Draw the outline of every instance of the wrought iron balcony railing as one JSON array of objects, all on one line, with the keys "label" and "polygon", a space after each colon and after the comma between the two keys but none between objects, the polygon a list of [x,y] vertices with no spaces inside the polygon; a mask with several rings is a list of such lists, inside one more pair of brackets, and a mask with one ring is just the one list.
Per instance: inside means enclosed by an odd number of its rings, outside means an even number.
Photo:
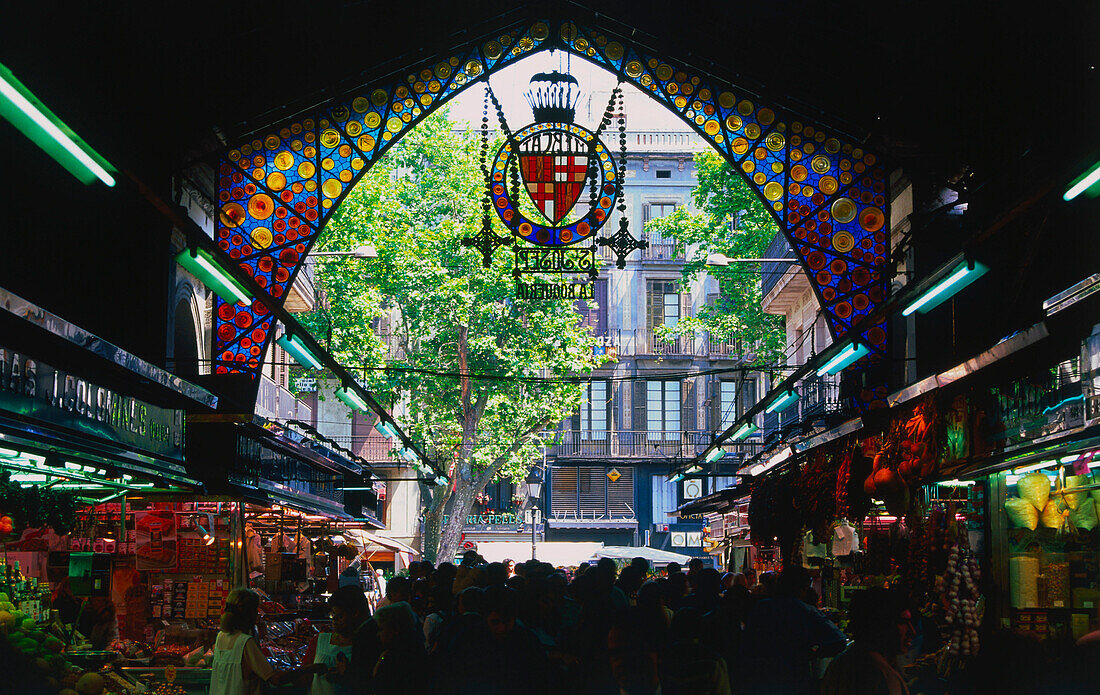
[{"label": "wrought iron balcony railing", "polygon": [[609,329],[596,334],[602,348],[613,348],[619,357],[638,356],[667,356],[727,358],[735,359],[742,354],[743,346],[739,340],[726,340],[713,338],[706,332],[666,338],[660,336],[658,329]]},{"label": "wrought iron balcony railing", "polygon": [[561,437],[559,443],[549,448],[547,454],[560,458],[577,457],[646,458],[691,457],[702,451],[713,439],[714,433],[700,430],[682,431],[637,431],[565,430],[559,433]]}]

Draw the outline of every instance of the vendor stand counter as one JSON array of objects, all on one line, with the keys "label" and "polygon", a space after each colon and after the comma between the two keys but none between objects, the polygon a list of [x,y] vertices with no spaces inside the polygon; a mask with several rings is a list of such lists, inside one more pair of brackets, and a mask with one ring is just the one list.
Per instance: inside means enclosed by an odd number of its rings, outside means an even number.
[{"label": "vendor stand counter", "polygon": [[[135,684],[138,692],[144,686],[146,692],[156,695],[208,695],[212,669],[198,667],[171,667],[125,666],[118,669],[119,673],[127,680]],[[167,668],[174,668],[175,673],[173,683],[168,685]]]}]

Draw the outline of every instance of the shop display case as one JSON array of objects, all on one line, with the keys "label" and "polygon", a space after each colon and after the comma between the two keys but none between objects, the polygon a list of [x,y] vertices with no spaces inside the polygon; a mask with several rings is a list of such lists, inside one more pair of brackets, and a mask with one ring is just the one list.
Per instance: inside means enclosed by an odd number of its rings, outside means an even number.
[{"label": "shop display case", "polygon": [[[994,537],[992,559],[1000,587],[997,609],[1001,626],[1035,634],[1040,638],[1070,643],[1100,628],[1100,526],[1097,515],[1097,505],[1100,501],[1100,477],[1088,469],[1089,461],[1076,469],[1059,461],[1048,461],[1045,466],[1018,469],[989,476],[990,485],[997,495],[991,501]],[[1077,457],[1065,457],[1071,465]]]}]

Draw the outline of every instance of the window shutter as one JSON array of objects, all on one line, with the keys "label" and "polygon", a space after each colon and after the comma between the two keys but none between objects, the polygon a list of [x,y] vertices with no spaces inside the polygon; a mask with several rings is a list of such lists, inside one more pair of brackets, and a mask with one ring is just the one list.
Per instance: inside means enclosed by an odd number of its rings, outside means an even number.
[{"label": "window shutter", "polygon": [[607,470],[602,467],[581,467],[577,469],[579,495],[579,512],[582,517],[599,518],[606,515],[606,484],[608,480],[605,474]]},{"label": "window shutter", "polygon": [[647,412],[646,408],[647,400],[647,383],[644,379],[633,382],[632,407],[633,411],[632,422],[632,430],[640,432],[647,430]]},{"label": "window shutter", "polygon": [[690,292],[682,292],[680,296],[680,319],[691,317],[692,313],[692,300]]},{"label": "window shutter", "polygon": [[681,428],[685,431],[696,430],[696,378],[688,378],[683,380],[681,388],[682,394],[682,409]]},{"label": "window shutter", "polygon": [[615,468],[621,476],[615,481],[608,480],[608,510],[610,518],[636,518],[636,513],[634,507],[634,468],[624,466]]},{"label": "window shutter", "polygon": [[609,284],[607,279],[600,279],[596,281],[594,288],[594,299],[597,304],[597,310],[595,326],[596,330],[596,335],[603,336],[608,335],[608,321],[609,305],[608,301],[609,293]]},{"label": "window shutter", "polygon": [[567,467],[551,467],[551,513],[555,516],[573,515],[577,509],[577,468]]}]

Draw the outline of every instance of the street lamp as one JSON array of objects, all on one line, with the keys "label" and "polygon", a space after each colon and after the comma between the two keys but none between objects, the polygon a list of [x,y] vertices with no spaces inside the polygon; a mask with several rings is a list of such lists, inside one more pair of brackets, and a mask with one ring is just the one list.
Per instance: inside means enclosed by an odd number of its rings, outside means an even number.
[{"label": "street lamp", "polygon": [[528,490],[528,494],[532,501],[529,511],[531,524],[532,540],[532,560],[536,559],[537,528],[540,518],[540,511],[538,505],[540,498],[543,483],[542,478],[542,471],[537,468],[531,470],[525,482]]},{"label": "street lamp", "polygon": [[312,257],[349,257],[363,259],[374,258],[378,258],[378,253],[376,249],[373,245],[365,244],[351,251],[325,251],[313,252],[309,254]]}]

